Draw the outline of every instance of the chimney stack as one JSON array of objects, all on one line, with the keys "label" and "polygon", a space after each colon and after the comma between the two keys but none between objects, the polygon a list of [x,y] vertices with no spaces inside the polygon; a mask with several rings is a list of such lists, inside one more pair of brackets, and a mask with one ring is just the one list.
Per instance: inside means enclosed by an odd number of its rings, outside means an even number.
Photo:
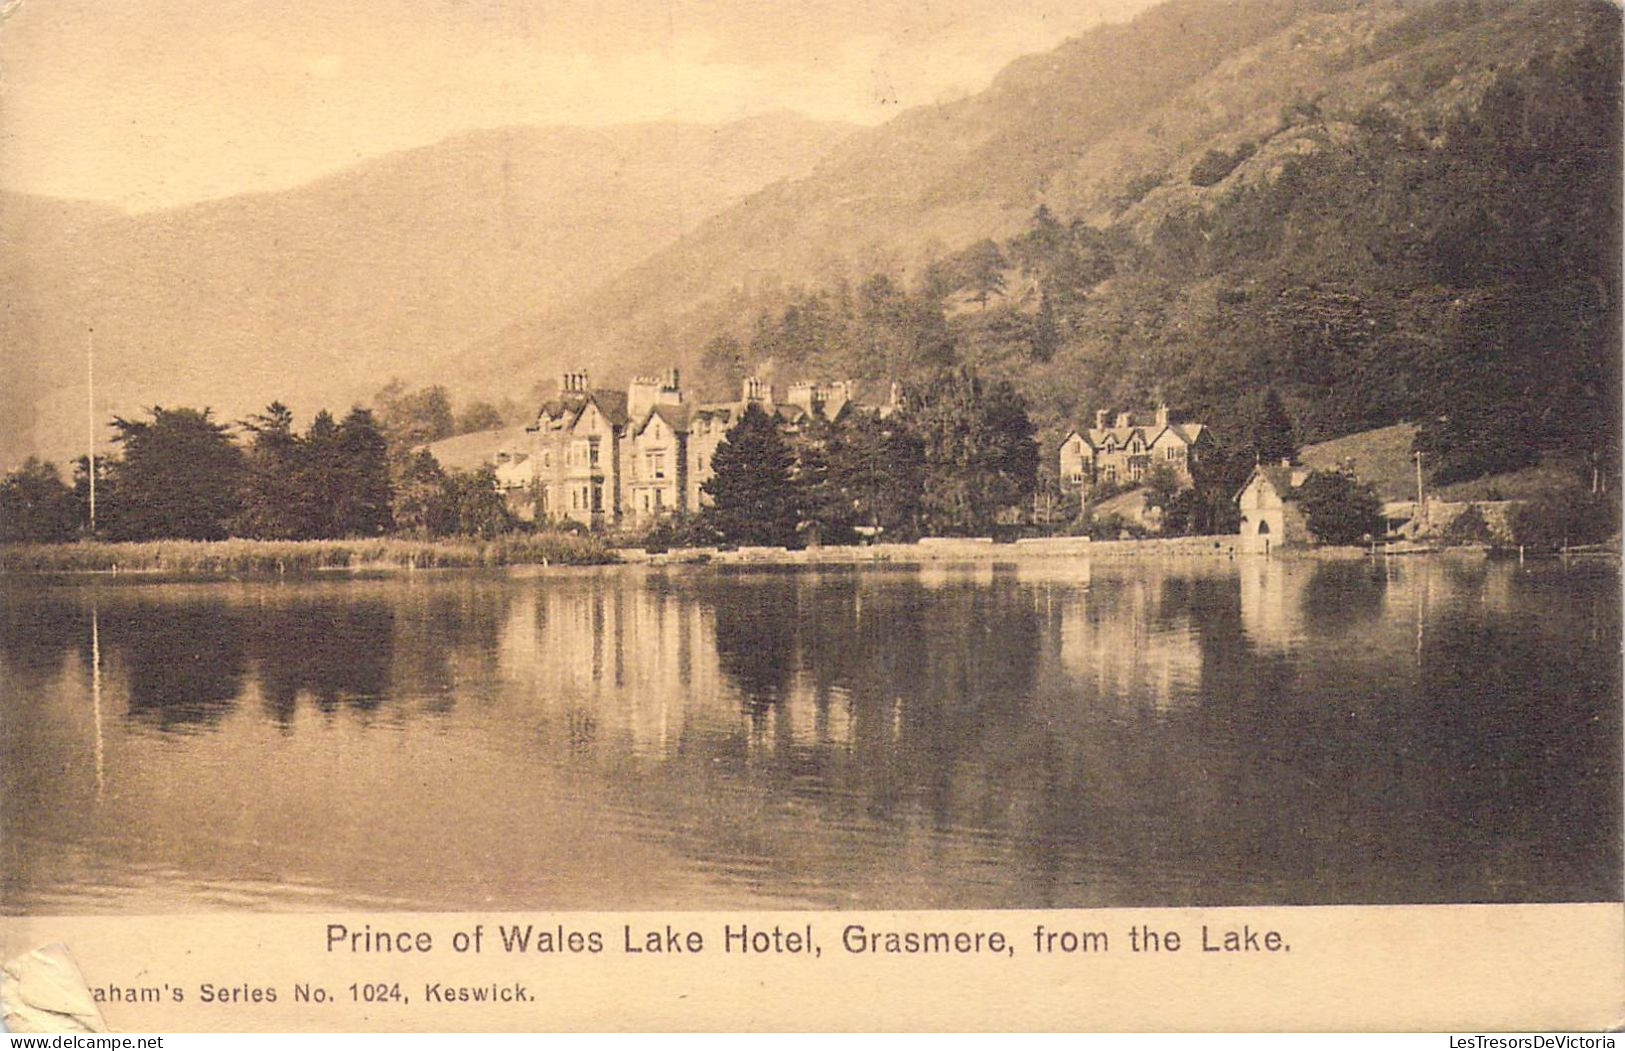
[{"label": "chimney stack", "polygon": [[1160,402],[1156,410],[1155,421],[1155,425],[1159,430],[1168,426],[1169,413],[1168,408],[1165,402]]},{"label": "chimney stack", "polygon": [[1124,429],[1128,428],[1132,426],[1132,415],[1128,412],[1119,412],[1116,418],[1116,427]]},{"label": "chimney stack", "polygon": [[1108,411],[1104,409],[1098,409],[1095,415],[1095,430],[1104,430],[1106,427],[1106,420],[1108,415]]}]

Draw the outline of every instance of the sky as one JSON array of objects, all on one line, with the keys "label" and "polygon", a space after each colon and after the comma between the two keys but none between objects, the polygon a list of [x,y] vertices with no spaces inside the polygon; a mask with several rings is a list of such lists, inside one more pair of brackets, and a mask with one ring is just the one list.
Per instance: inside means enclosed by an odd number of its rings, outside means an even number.
[{"label": "sky", "polygon": [[1152,0],[367,0],[0,0],[0,187],[145,211],[217,197],[293,187],[376,155],[429,144],[461,131],[518,124],[600,125],[659,120],[722,122],[779,109],[818,118],[876,125],[907,107],[944,101],[982,89],[1009,60],[1046,49],[1101,22],[1126,20]]}]

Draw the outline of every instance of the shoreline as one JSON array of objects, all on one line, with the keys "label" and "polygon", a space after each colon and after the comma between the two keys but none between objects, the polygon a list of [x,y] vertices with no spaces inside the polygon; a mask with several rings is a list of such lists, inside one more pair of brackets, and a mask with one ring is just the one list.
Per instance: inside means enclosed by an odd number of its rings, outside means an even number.
[{"label": "shoreline", "polygon": [[481,540],[189,541],[0,545],[0,579],[49,582],[126,580],[131,582],[224,581],[247,579],[381,579],[444,570],[534,571],[607,566],[690,566],[767,567],[965,564],[982,565],[1104,560],[1216,560],[1345,561],[1375,557],[1435,555],[1456,559],[1516,558],[1516,553],[1480,547],[1458,547],[1411,553],[1372,551],[1365,547],[1292,547],[1264,555],[1241,550],[1238,534],[1100,541],[1079,537],[1036,538],[1000,543],[988,538],[927,538],[918,542],[793,549],[776,547],[682,548],[653,552],[636,548],[609,548],[596,538],[558,533]]}]

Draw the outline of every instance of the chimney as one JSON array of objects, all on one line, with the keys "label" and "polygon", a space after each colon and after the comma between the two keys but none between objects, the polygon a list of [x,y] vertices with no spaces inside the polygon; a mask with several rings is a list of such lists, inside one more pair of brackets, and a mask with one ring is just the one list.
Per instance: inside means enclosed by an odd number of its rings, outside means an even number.
[{"label": "chimney", "polygon": [[[664,380],[664,391],[677,393],[681,391],[680,384],[680,372],[678,368],[672,367],[666,374]],[[676,400],[681,402],[680,395]]]},{"label": "chimney", "polygon": [[1165,402],[1160,402],[1156,410],[1155,419],[1155,425],[1159,430],[1168,426],[1168,420],[1169,414],[1168,407]]},{"label": "chimney", "polygon": [[755,376],[750,376],[743,380],[742,387],[741,400],[746,403],[763,401],[763,385],[761,379]]},{"label": "chimney", "polygon": [[587,390],[588,374],[584,371],[563,372],[560,381],[559,388],[561,393],[583,393]]},{"label": "chimney", "polygon": [[627,415],[631,421],[639,421],[657,401],[660,380],[650,377],[634,377],[628,387]]},{"label": "chimney", "polygon": [[901,406],[903,397],[902,386],[899,381],[893,380],[889,384],[887,408],[896,409]]},{"label": "chimney", "polygon": [[1106,409],[1098,409],[1095,415],[1095,430],[1104,430],[1106,427],[1106,421],[1108,413]]},{"label": "chimney", "polygon": [[852,399],[853,384],[848,379],[827,384],[824,400],[823,409],[826,418],[833,419],[837,418],[845,407]]},{"label": "chimney", "polygon": [[1280,461],[1280,466],[1284,468],[1290,468],[1292,465],[1290,457],[1282,457]]},{"label": "chimney", "polygon": [[1125,429],[1132,426],[1132,415],[1128,412],[1119,412],[1116,418],[1116,427]]}]

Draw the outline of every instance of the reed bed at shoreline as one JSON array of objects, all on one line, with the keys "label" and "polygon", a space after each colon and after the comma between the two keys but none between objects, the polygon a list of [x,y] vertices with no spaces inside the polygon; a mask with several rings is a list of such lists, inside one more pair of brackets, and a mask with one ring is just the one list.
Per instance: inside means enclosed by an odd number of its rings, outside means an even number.
[{"label": "reed bed at shoreline", "polygon": [[614,554],[596,537],[561,532],[513,535],[493,538],[453,537],[428,540],[397,538],[289,541],[234,539],[215,541],[82,542],[55,544],[0,544],[0,573],[17,574],[120,572],[190,575],[268,575],[334,570],[463,568],[542,564],[587,565],[615,562]]}]

